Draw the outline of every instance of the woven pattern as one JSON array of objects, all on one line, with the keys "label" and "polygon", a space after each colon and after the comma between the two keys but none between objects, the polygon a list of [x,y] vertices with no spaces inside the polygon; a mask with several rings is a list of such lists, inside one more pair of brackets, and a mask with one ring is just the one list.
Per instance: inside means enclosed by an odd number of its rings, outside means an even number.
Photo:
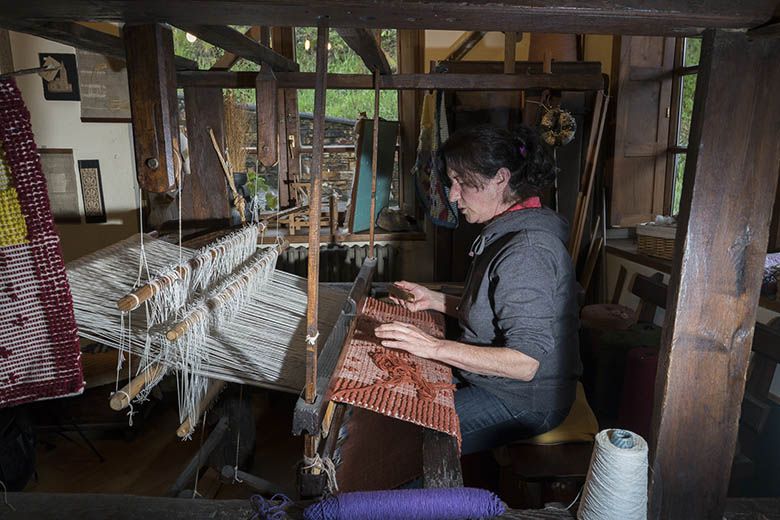
[{"label": "woven pattern", "polygon": [[54,228],[44,177],[31,129],[29,113],[14,82],[10,80],[0,80],[0,184],[2,195],[0,202],[0,408],[37,400],[81,393],[84,385],[80,360],[80,352],[71,296],[59,245],[59,239]]},{"label": "woven pattern", "polygon": [[405,352],[384,348],[373,331],[379,324],[400,321],[413,324],[427,333],[437,337],[443,337],[444,326],[441,317],[427,312],[410,312],[401,307],[366,297],[364,308],[356,320],[355,329],[347,344],[332,379],[328,394],[329,400],[346,403],[446,433],[456,437],[460,446],[460,434],[459,423],[454,404],[454,387],[450,368],[438,362],[417,357]]}]

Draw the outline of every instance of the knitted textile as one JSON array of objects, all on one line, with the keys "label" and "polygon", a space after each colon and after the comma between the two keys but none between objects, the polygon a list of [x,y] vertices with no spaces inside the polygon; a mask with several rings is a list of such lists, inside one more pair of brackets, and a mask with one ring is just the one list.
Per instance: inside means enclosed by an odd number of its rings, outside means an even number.
[{"label": "knitted textile", "polygon": [[0,80],[0,408],[37,400],[81,393],[84,387],[77,330],[73,312],[73,304],[50,208],[46,182],[33,138],[29,113],[13,80]]},{"label": "knitted textile", "polygon": [[413,324],[425,332],[439,338],[444,337],[444,324],[441,315],[424,312],[411,312],[400,306],[382,302],[369,297],[365,302],[363,309],[356,319],[355,329],[345,346],[331,382],[327,396],[329,400],[346,403],[456,436],[459,446],[461,441],[458,417],[455,410],[451,369],[442,363],[417,357],[406,352],[385,348],[374,334],[374,329],[380,324],[398,321]]}]

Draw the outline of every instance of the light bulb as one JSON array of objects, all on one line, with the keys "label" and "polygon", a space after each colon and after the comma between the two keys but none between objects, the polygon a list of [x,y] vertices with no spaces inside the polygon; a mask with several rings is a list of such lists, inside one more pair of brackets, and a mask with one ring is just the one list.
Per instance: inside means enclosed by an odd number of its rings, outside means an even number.
[{"label": "light bulb", "polygon": [[187,32],[185,37],[188,42],[193,43],[196,41],[197,41],[197,37],[194,35],[188,32]]},{"label": "light bulb", "polygon": [[304,42],[304,49],[307,51],[309,51],[311,47],[311,43],[309,39],[307,37]]},{"label": "light bulb", "polygon": [[327,47],[328,51],[332,50],[332,46],[330,42],[327,45]]}]

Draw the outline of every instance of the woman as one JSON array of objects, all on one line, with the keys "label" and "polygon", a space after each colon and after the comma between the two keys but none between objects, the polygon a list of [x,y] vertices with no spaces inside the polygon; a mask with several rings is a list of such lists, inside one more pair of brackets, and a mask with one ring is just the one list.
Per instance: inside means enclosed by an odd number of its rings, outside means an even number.
[{"label": "woman", "polygon": [[397,322],[378,326],[375,332],[384,345],[451,365],[460,383],[455,395],[456,409],[460,418],[464,454],[480,451],[539,434],[554,428],[565,418],[575,398],[576,381],[581,370],[578,351],[576,285],[573,267],[567,249],[568,225],[557,213],[540,205],[539,194],[554,181],[555,170],[535,131],[523,126],[516,134],[492,127],[482,126],[455,133],[441,148],[439,152],[447,178],[450,202],[456,203],[468,222],[485,224],[470,253],[473,259],[461,298],[433,291],[414,283],[398,282],[399,286],[413,294],[412,301],[396,301],[412,311],[435,310],[457,317],[462,331],[459,341],[435,339],[412,325]]}]

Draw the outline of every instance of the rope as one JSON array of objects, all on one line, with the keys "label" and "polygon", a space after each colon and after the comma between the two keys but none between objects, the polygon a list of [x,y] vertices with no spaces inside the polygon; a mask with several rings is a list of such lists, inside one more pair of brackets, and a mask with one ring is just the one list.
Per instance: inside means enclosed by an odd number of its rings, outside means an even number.
[{"label": "rope", "polygon": [[1,480],[0,481],[0,486],[2,486],[3,490],[3,499],[4,505],[10,509],[15,512],[16,510],[14,506],[10,503],[8,501],[6,484]]},{"label": "rope", "polygon": [[315,458],[303,456],[303,471],[315,469],[325,473],[327,478],[326,483],[328,493],[332,494],[338,492],[338,485],[336,475],[336,467],[331,458],[321,458],[320,454],[315,452]]}]

